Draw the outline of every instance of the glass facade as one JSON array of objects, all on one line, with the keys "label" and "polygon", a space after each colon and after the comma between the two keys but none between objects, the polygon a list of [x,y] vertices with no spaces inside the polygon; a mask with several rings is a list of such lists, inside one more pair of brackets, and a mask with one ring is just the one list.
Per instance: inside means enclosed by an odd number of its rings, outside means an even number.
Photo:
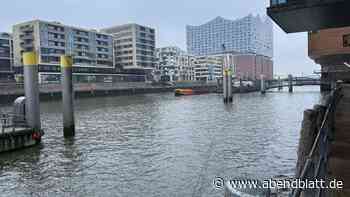
[{"label": "glass facade", "polygon": [[136,24],[127,24],[123,25],[102,29],[103,32],[113,35],[115,52],[115,63],[117,68],[124,69],[151,69],[155,67],[155,47],[156,43],[155,38],[155,30],[152,28]]},{"label": "glass facade", "polygon": [[12,52],[12,38],[10,34],[6,33],[1,33],[0,31],[0,71],[10,71],[11,69],[13,57]]},{"label": "glass facade", "polygon": [[273,27],[272,23],[268,18],[262,19],[258,16],[250,15],[241,19],[233,21],[218,17],[207,23],[199,26],[186,26],[187,40],[187,49],[190,54],[195,55],[206,55],[219,54],[225,52],[253,53],[271,57],[273,56]]}]

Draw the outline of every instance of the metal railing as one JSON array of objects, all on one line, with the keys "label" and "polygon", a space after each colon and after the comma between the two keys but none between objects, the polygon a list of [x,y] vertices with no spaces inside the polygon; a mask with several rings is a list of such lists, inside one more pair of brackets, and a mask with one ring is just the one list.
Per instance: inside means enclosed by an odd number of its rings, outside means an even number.
[{"label": "metal railing", "polygon": [[28,128],[28,126],[26,120],[24,116],[17,115],[9,113],[5,113],[7,114],[0,114],[0,123],[1,133],[5,133],[6,129],[10,129],[11,131],[15,131],[16,128]]},{"label": "metal railing", "polygon": [[[338,88],[339,89],[333,90],[327,102],[327,108],[323,118],[321,126],[316,136],[311,149],[304,164],[303,168],[299,177],[296,177],[300,180],[304,180],[308,178],[319,179],[324,179],[325,181],[327,170],[328,156],[330,143],[334,130],[334,121],[336,105],[341,97],[340,90],[342,89]],[[314,196],[323,197],[325,193],[325,189],[319,188],[314,191]],[[292,197],[300,197],[301,193],[306,191],[299,188],[292,191]]]}]

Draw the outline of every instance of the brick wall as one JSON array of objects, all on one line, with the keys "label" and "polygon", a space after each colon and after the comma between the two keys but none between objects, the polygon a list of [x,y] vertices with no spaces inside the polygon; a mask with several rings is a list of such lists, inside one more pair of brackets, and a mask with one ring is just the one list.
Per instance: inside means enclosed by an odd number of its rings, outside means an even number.
[{"label": "brick wall", "polygon": [[316,32],[312,32],[308,34],[308,47],[309,57],[315,60],[323,56],[342,54],[350,54],[350,47],[345,47],[344,44],[343,36],[345,35],[349,35],[350,33],[350,27],[347,27],[343,28],[337,28],[321,30]]},{"label": "brick wall", "polygon": [[246,54],[248,55],[238,55],[234,56],[235,71],[237,78],[248,79],[252,80],[259,79],[262,73],[265,77],[265,79],[272,79],[273,77],[273,62],[270,58],[263,56],[251,54]]}]

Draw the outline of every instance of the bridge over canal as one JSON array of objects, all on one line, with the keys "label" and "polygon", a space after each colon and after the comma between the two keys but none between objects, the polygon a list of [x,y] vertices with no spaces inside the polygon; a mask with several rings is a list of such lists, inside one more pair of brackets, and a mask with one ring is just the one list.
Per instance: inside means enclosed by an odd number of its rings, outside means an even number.
[{"label": "bridge over canal", "polygon": [[291,75],[287,78],[282,78],[277,79],[269,80],[266,81],[262,78],[260,82],[260,89],[262,93],[265,93],[267,90],[272,89],[279,88],[277,89],[281,90],[285,87],[287,87],[289,88],[289,92],[293,92],[293,87],[296,86],[319,86],[323,83],[326,83],[320,80],[320,78],[308,77],[292,77]]}]

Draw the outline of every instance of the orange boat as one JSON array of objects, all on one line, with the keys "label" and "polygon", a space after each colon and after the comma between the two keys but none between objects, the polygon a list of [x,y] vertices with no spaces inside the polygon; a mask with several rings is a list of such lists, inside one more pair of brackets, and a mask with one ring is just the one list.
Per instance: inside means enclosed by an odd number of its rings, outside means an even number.
[{"label": "orange boat", "polygon": [[209,91],[194,90],[192,89],[175,89],[175,96],[180,96],[195,95],[209,93]]}]

